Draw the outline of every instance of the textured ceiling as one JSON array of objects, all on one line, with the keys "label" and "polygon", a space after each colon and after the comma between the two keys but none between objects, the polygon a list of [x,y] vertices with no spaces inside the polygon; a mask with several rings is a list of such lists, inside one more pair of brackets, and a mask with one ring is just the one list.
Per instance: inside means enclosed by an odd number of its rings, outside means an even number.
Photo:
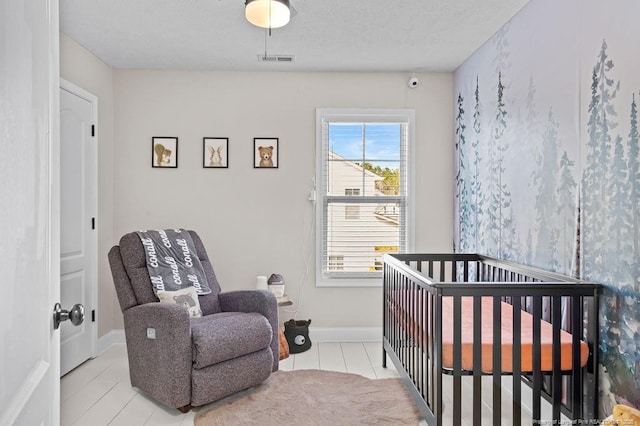
[{"label": "textured ceiling", "polygon": [[[377,72],[394,71],[453,71],[526,4],[528,0],[290,0],[296,12],[287,26],[273,30],[271,36],[267,38],[266,31],[250,24],[244,19],[244,0],[60,0],[60,29],[113,68],[201,69],[206,70],[343,71]],[[294,55],[294,63],[261,63],[257,56],[265,53],[265,40],[268,55]]]}]

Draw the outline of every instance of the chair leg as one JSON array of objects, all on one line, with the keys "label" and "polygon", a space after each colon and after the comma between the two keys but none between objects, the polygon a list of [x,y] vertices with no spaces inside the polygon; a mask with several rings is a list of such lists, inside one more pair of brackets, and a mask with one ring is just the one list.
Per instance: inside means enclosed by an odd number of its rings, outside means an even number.
[{"label": "chair leg", "polygon": [[182,413],[186,413],[190,411],[193,408],[191,404],[188,404],[188,405],[181,407],[176,408]]}]

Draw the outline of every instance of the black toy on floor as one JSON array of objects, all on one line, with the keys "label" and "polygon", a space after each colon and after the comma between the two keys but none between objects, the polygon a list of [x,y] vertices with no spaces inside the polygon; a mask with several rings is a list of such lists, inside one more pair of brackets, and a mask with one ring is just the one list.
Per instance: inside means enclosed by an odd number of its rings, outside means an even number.
[{"label": "black toy on floor", "polygon": [[309,337],[309,326],[312,320],[297,320],[292,319],[284,323],[285,328],[284,333],[289,346],[289,350],[291,354],[301,353],[311,348],[312,343]]}]

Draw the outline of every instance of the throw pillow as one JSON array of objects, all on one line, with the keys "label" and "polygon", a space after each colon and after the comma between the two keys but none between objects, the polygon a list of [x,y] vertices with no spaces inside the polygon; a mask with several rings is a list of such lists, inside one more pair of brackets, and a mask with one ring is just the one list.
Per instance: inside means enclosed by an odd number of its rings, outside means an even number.
[{"label": "throw pillow", "polygon": [[201,317],[202,313],[198,299],[196,288],[192,286],[186,288],[174,291],[158,291],[157,295],[160,300],[160,303],[170,303],[182,305],[184,307],[188,310],[190,317]]}]

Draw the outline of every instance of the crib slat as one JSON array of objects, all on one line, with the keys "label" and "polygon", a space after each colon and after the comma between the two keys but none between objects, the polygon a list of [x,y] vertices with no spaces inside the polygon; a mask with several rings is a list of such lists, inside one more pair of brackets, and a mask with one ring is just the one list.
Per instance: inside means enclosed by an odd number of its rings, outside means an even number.
[{"label": "crib slat", "polygon": [[462,313],[460,296],[453,296],[453,379],[453,424],[457,425],[461,424],[461,363],[461,335],[462,323],[461,319]]},{"label": "crib slat", "polygon": [[425,390],[426,376],[427,372],[425,368],[425,358],[427,342],[426,341],[426,323],[425,319],[426,307],[426,291],[422,290],[420,293],[420,304],[419,319],[420,323],[419,327],[420,333],[419,339],[420,343],[420,348],[419,352],[420,356],[420,392],[422,396],[423,400],[427,401]]},{"label": "crib slat", "polygon": [[414,326],[412,314],[413,306],[413,302],[412,304],[414,289],[413,282],[407,277],[407,288],[406,290],[407,304],[408,336],[406,347],[407,362],[405,366],[412,380],[415,385],[414,377],[413,364],[412,366],[414,348],[413,337],[414,339],[413,330]]},{"label": "crib slat", "polygon": [[436,421],[436,425],[442,425],[443,404],[442,379],[443,372],[442,371],[442,296],[438,294],[433,296],[435,297],[435,336],[434,334],[436,347],[434,353],[436,358],[435,363],[435,403],[434,405]]},{"label": "crib slat", "polygon": [[384,345],[384,339],[389,336],[388,329],[388,318],[389,316],[387,312],[388,291],[389,283],[390,268],[388,265],[384,265],[383,270],[383,276],[384,274],[383,283],[383,304],[382,308],[383,318],[383,330],[382,361],[382,367],[385,368],[387,367],[386,358],[386,351]]},{"label": "crib slat", "polygon": [[553,351],[552,374],[552,395],[553,399],[552,410],[552,417],[554,421],[554,424],[559,424],[562,393],[561,359],[560,358],[561,351],[559,350],[560,346],[561,316],[561,296],[552,296],[552,324],[553,328],[552,339],[552,346],[559,349]]},{"label": "crib slat", "polygon": [[538,421],[539,422],[541,418],[541,391],[542,385],[541,362],[541,328],[542,306],[542,296],[534,296],[533,299],[533,381],[532,418],[534,422]]},{"label": "crib slat", "polygon": [[593,342],[590,352],[590,363],[591,373],[589,378],[584,378],[590,383],[586,390],[586,397],[584,401],[588,402],[584,409],[586,412],[584,413],[586,418],[598,418],[599,405],[597,396],[599,377],[599,353],[597,345],[599,341],[599,325],[598,321],[599,291],[595,289],[592,298],[588,307],[588,318],[589,324],[587,330],[589,342]]},{"label": "crib slat", "polygon": [[582,326],[582,297],[576,296],[571,296],[571,323],[572,345],[572,361],[571,394],[572,414],[573,418],[579,419],[583,418],[583,408],[581,403],[582,389],[582,376],[580,373],[580,341]]},{"label": "crib slat", "polygon": [[[480,344],[473,344],[473,418],[474,424],[480,424],[482,420],[482,349]],[[474,296],[473,301],[473,308],[474,342],[481,342],[482,334],[482,321],[481,296]]]},{"label": "crib slat", "polygon": [[513,397],[512,399],[513,403],[512,407],[513,415],[513,426],[521,426],[521,352],[521,334],[516,331],[521,329],[521,297],[514,297],[512,301],[513,311],[513,346]]},{"label": "crib slat", "polygon": [[406,360],[409,335],[408,324],[409,319],[407,304],[408,306],[408,292],[407,283],[408,277],[402,275],[401,279],[402,299],[403,317],[404,331],[402,336],[403,340],[401,352],[402,354],[402,363],[405,369],[407,368]]},{"label": "crib slat", "polygon": [[411,300],[411,307],[410,311],[411,321],[411,334],[410,359],[412,374],[413,383],[417,386],[418,382],[417,381],[418,376],[417,373],[417,357],[416,350],[418,347],[418,341],[417,337],[418,331],[416,321],[415,323],[416,311],[417,286],[413,280],[411,282],[411,290],[410,294]]},{"label": "crib slat", "polygon": [[464,261],[463,266],[463,281],[465,282],[469,282],[469,263],[468,261]]},{"label": "crib slat", "polygon": [[427,379],[428,387],[428,392],[430,396],[429,405],[433,411],[434,407],[435,387],[434,376],[435,378],[435,350],[434,346],[435,338],[434,329],[435,325],[434,308],[434,295],[430,292],[428,295],[428,305],[429,309],[428,316],[429,320],[428,324],[429,332],[429,341],[427,346],[429,365],[427,369],[430,375]]},{"label": "crib slat", "polygon": [[501,361],[501,349],[502,345],[501,326],[501,298],[498,296],[493,296],[493,422],[494,426],[501,426],[501,378],[502,374]]}]

